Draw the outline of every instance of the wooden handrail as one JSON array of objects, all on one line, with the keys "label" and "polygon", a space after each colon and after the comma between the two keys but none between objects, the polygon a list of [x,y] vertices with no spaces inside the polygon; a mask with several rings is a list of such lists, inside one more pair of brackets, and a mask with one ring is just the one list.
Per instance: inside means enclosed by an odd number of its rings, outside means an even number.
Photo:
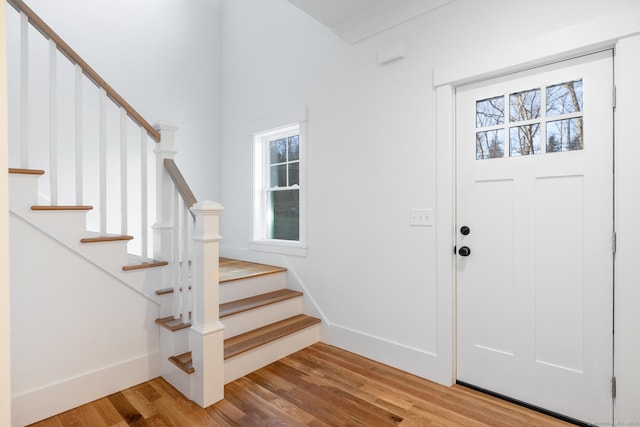
[{"label": "wooden handrail", "polygon": [[159,142],[161,138],[159,132],[150,124],[129,104],[92,68],[67,44],[31,9],[21,0],[7,0],[8,3],[18,11],[25,14],[28,18],[30,23],[46,38],[54,41],[59,51],[67,57],[72,63],[80,66],[87,77],[90,80],[97,86],[104,89],[108,97],[115,103],[126,110],[129,117],[140,126],[144,128],[149,136],[155,141]]},{"label": "wooden handrail", "polygon": [[197,200],[190,188],[173,159],[164,159],[164,166],[176,187],[178,191],[185,203],[187,207],[191,208],[195,204],[197,203]]}]

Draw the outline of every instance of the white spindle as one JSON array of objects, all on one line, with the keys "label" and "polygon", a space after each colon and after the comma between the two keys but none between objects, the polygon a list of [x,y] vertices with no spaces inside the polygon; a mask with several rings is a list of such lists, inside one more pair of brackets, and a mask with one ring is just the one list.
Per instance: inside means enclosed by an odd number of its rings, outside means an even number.
[{"label": "white spindle", "polygon": [[75,148],[76,152],[75,157],[75,168],[76,190],[76,205],[83,205],[83,151],[82,136],[83,126],[82,119],[83,121],[82,108],[83,104],[82,97],[83,96],[82,91],[83,87],[82,83],[83,79],[83,74],[81,66],[77,64],[75,66]]},{"label": "white spindle", "polygon": [[141,163],[140,167],[141,179],[141,243],[142,247],[141,252],[143,259],[147,259],[148,255],[148,214],[147,205],[148,201],[147,188],[147,135],[144,128],[140,126],[140,149]]},{"label": "white spindle", "polygon": [[181,202],[182,222],[182,235],[181,250],[182,254],[181,261],[181,279],[183,291],[183,307],[182,311],[185,316],[185,321],[189,321],[189,313],[191,310],[191,296],[189,275],[190,265],[190,252],[189,248],[190,242],[191,213],[183,202]]},{"label": "white spindle", "polygon": [[58,152],[57,129],[57,48],[56,44],[53,40],[49,40],[49,142],[50,164],[50,200],[52,205],[58,205]]},{"label": "white spindle", "polygon": [[20,80],[21,105],[20,110],[20,140],[21,168],[29,168],[29,150],[28,119],[29,107],[28,98],[29,62],[28,57],[29,53],[28,44],[28,39],[29,27],[28,18],[25,13],[21,13],[20,20]]},{"label": "white spindle", "polygon": [[106,91],[102,88],[100,89],[99,110],[99,160],[100,210],[100,235],[106,235],[107,213],[107,104],[106,106],[107,98]]},{"label": "white spindle", "polygon": [[172,271],[171,279],[174,284],[174,304],[175,308],[174,315],[174,319],[179,319],[183,313],[182,311],[183,305],[183,292],[185,291],[180,280],[180,253],[179,246],[180,242],[179,235],[179,195],[176,187],[174,187],[171,199],[172,207],[172,240],[171,244],[172,250],[172,257],[171,261]]},{"label": "white spindle", "polygon": [[128,173],[127,168],[128,167],[127,160],[127,132],[128,126],[127,113],[125,109],[121,107],[120,110],[120,129],[121,133],[120,138],[120,147],[121,163],[120,161],[121,177],[121,234],[124,235],[128,234],[128,203],[127,180]]}]

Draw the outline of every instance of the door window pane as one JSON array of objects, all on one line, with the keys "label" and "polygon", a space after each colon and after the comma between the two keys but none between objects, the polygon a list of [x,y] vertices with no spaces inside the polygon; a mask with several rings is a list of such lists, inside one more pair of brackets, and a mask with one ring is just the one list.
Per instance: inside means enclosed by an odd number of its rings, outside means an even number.
[{"label": "door window pane", "polygon": [[504,130],[501,129],[476,133],[476,160],[484,159],[499,158],[504,157]]},{"label": "door window pane", "polygon": [[583,85],[582,80],[578,80],[547,87],[546,93],[547,101],[547,105],[546,112],[547,116],[554,116],[579,112],[583,111]]},{"label": "door window pane", "polygon": [[540,117],[541,103],[541,89],[535,89],[511,94],[509,97],[510,118],[510,122],[514,122],[535,119]]},{"label": "door window pane", "polygon": [[530,125],[520,126],[510,128],[510,156],[512,157],[535,154],[540,154],[540,137],[539,133],[540,123]]},{"label": "door window pane", "polygon": [[478,101],[476,103],[476,128],[480,128],[485,127],[499,125],[504,123],[504,96]]},{"label": "door window pane", "polygon": [[546,130],[547,137],[546,150],[548,153],[553,152],[563,152],[583,149],[583,118],[579,118],[553,121],[547,123]]}]

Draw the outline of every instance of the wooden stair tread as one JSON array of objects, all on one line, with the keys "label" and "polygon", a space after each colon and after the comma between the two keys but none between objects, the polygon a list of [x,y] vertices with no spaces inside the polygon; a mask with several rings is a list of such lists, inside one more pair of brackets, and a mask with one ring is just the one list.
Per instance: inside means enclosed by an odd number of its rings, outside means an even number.
[{"label": "wooden stair tread", "polygon": [[277,273],[286,271],[287,269],[280,267],[225,258],[221,257],[219,260],[219,282],[222,283],[248,278]]},{"label": "wooden stair tread", "polygon": [[46,171],[37,169],[13,168],[8,168],[8,172],[11,174],[15,174],[36,175],[44,175]]},{"label": "wooden stair tread", "polygon": [[94,232],[87,232],[87,237],[81,239],[81,243],[95,243],[99,242],[120,241],[131,240],[135,237],[128,235],[118,235],[112,234],[100,235],[100,233]]},{"label": "wooden stair tread", "polygon": [[321,320],[304,314],[300,314],[289,318],[225,340],[224,343],[224,359],[227,359],[258,347],[309,327],[321,322]]},{"label": "wooden stair tread", "polygon": [[301,292],[288,289],[282,289],[275,291],[266,293],[226,303],[220,305],[219,310],[219,317],[222,318],[250,310],[278,302],[301,296],[304,294]]},{"label": "wooden stair tread", "polygon": [[155,323],[173,332],[190,327],[192,323],[183,323],[181,319],[174,319],[173,316],[163,318],[157,319],[156,318]]},{"label": "wooden stair tread", "polygon": [[146,268],[150,268],[168,265],[168,262],[164,261],[159,261],[151,259],[144,259],[140,256],[129,254],[128,257],[128,264],[122,267],[123,271],[128,271]]},{"label": "wooden stair tread", "polygon": [[92,210],[94,206],[87,206],[65,205],[55,205],[57,206],[49,205],[35,205],[30,208],[35,211],[85,211]]},{"label": "wooden stair tread", "polygon": [[192,364],[192,352],[188,352],[177,356],[173,356],[169,357],[169,361],[188,374],[192,374],[195,370]]}]

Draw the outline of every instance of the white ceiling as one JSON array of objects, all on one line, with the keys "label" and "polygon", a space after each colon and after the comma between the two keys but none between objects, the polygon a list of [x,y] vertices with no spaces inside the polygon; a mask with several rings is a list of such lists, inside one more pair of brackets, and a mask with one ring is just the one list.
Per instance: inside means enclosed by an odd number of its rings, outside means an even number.
[{"label": "white ceiling", "polygon": [[328,27],[338,35],[352,44],[406,21],[429,12],[455,0],[287,0],[291,3],[320,22]]}]

